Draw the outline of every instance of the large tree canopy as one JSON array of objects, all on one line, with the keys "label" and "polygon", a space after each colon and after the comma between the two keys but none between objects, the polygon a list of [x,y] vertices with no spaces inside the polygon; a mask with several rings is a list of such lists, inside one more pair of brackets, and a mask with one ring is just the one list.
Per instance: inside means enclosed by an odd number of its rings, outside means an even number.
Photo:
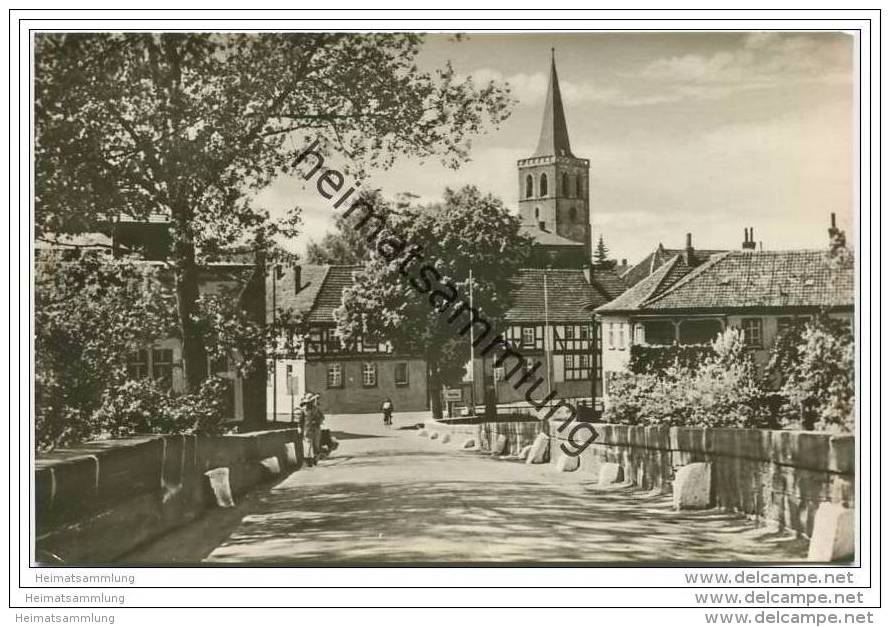
[{"label": "large tree canopy", "polygon": [[89,231],[122,215],[141,220],[159,212],[170,219],[178,317],[188,385],[194,390],[206,375],[207,353],[193,322],[198,295],[196,270],[200,251],[211,251],[249,234],[263,234],[255,241],[272,241],[273,234],[295,235],[298,212],[274,219],[251,204],[252,195],[282,174],[294,173],[296,154],[313,139],[343,154],[353,174],[391,165],[397,155],[423,159],[436,156],[452,167],[467,159],[470,137],[507,117],[510,99],[506,89],[492,83],[477,89],[469,79],[459,80],[449,65],[434,72],[422,72],[415,63],[423,37],[415,34],[334,34],[93,33],[37,35],[35,57],[36,169],[36,234]]},{"label": "large tree canopy", "polygon": [[[439,392],[443,383],[461,377],[469,357],[468,331],[472,318],[466,307],[469,297],[468,278],[473,275],[473,305],[492,328],[483,339],[484,325],[474,327],[481,348],[490,343],[501,330],[503,316],[510,303],[511,280],[526,258],[532,244],[520,231],[519,218],[510,213],[499,199],[468,186],[456,191],[446,190],[443,202],[432,206],[414,208],[374,207],[374,214],[389,216],[387,229],[373,232],[371,252],[353,286],[344,291],[342,307],[335,311],[341,336],[348,341],[364,337],[391,341],[396,351],[423,356],[427,363],[434,415],[441,415]],[[370,221],[362,233],[371,232]]]}]

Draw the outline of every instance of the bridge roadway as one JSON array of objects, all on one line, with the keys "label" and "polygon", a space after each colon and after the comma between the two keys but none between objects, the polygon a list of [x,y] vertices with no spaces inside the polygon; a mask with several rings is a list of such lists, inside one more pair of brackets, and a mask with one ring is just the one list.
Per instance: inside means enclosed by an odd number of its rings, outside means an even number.
[{"label": "bridge roadway", "polygon": [[304,468],[275,484],[244,497],[234,509],[212,511],[190,525],[174,531],[120,560],[124,563],[219,563],[264,564],[500,562],[618,562],[653,563],[801,561],[806,557],[806,542],[756,525],[741,516],[720,511],[678,512],[672,509],[669,496],[638,491],[629,486],[599,488],[590,472],[558,473],[549,465],[525,465],[458,449],[460,442],[445,444],[419,437],[410,427],[420,419],[417,415],[397,414],[393,429],[384,429],[378,416],[332,416],[327,423],[341,443],[334,455],[313,468]]}]

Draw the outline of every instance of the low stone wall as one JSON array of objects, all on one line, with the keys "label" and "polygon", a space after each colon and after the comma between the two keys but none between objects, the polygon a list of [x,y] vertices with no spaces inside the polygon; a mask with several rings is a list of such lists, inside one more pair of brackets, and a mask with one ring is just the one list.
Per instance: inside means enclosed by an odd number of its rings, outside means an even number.
[{"label": "low stone wall", "polygon": [[[660,489],[669,493],[678,468],[696,462],[710,462],[712,466],[711,486],[714,505],[770,521],[810,537],[818,505],[829,502],[852,508],[854,504],[855,437],[817,432],[721,428],[653,427],[594,424],[599,437],[580,457],[579,471],[597,476],[602,463],[617,463],[623,467],[624,477],[644,489]],[[551,441],[551,459],[556,461],[560,457],[559,445],[565,436],[558,433]]]},{"label": "low stone wall", "polygon": [[[273,475],[260,464],[261,460],[275,457],[282,474],[300,466],[303,448],[296,429],[285,429],[223,436],[181,435],[141,437],[90,443],[74,448],[57,451],[37,459],[35,478],[36,560],[43,563],[86,564],[108,563],[146,541],[192,520],[208,507],[216,506],[217,501],[205,472],[217,468],[227,468],[232,494],[237,497]],[[289,460],[287,443],[294,443]]]},{"label": "low stone wall", "polygon": [[547,432],[547,421],[534,421],[524,422],[487,422],[476,424],[453,424],[431,423],[425,425],[425,429],[430,433],[451,434],[451,441],[458,442],[463,439],[473,439],[479,449],[490,452],[499,435],[504,435],[506,439],[506,447],[503,454],[515,455],[519,453],[523,447],[532,443],[537,435],[542,432]]}]

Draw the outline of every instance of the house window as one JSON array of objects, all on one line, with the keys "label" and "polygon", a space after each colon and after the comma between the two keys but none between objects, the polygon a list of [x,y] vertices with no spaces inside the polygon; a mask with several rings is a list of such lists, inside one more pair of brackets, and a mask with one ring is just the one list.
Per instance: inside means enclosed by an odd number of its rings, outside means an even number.
[{"label": "house window", "polygon": [[577,220],[578,213],[576,208],[572,206],[569,210],[569,221],[572,222],[576,222]]},{"label": "house window", "polygon": [[409,386],[409,381],[408,366],[407,362],[397,362],[394,367],[394,382],[396,386]]},{"label": "house window", "polygon": [[618,326],[618,348],[622,350],[626,348],[625,337],[625,324],[621,322]]},{"label": "house window", "polygon": [[362,363],[362,382],[364,387],[377,387],[377,367],[375,363],[369,362]]},{"label": "house window", "polygon": [[172,387],[173,353],[173,349],[154,349],[152,352],[152,378],[159,382],[164,387]]},{"label": "house window", "polygon": [[498,366],[493,368],[492,373],[495,382],[504,380],[505,370],[503,366]]},{"label": "house window", "polygon": [[565,370],[565,380],[586,380],[590,378],[591,371],[590,368],[590,355],[586,354],[568,354],[564,356]]},{"label": "house window", "polygon": [[614,328],[615,324],[610,322],[608,326],[608,345],[610,349],[615,349],[615,343]]},{"label": "house window", "polygon": [[546,174],[541,174],[540,181],[539,197],[546,197],[548,193],[548,182]]},{"label": "house window", "polygon": [[294,368],[293,364],[286,364],[285,369],[285,390],[288,395],[295,396],[299,393],[298,379],[294,374]]},{"label": "house window", "polygon": [[522,348],[535,348],[535,327],[522,327]]},{"label": "house window", "polygon": [[526,179],[526,183],[525,198],[529,198],[533,197],[533,178],[531,175],[527,175]]},{"label": "house window", "polygon": [[580,339],[587,340],[591,339],[591,327],[585,324],[580,326]]},{"label": "house window", "polygon": [[564,329],[564,340],[570,340],[575,339],[575,326],[565,326]]},{"label": "house window", "polygon": [[582,197],[582,177],[578,176],[575,181],[576,185],[576,194],[574,194],[578,197]]},{"label": "house window", "polygon": [[534,215],[536,220],[540,217],[540,211],[539,207],[535,207],[534,211]]},{"label": "house window", "polygon": [[749,348],[762,348],[762,320],[759,318],[747,318],[742,320],[742,326],[744,345]]},{"label": "house window", "polygon": [[148,351],[144,349],[141,349],[136,351],[131,352],[128,357],[127,368],[128,377],[132,379],[148,378]]},{"label": "house window", "polygon": [[562,195],[567,197],[570,195],[569,178],[568,173],[563,173],[562,178]]},{"label": "house window", "polygon": [[343,388],[343,376],[342,365],[338,363],[334,363],[332,364],[328,364],[327,369],[327,388]]}]

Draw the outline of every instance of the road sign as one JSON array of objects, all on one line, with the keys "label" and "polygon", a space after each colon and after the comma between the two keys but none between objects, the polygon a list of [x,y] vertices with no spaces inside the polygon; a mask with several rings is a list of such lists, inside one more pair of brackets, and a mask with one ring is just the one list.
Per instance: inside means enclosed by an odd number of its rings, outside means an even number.
[{"label": "road sign", "polygon": [[452,389],[444,389],[444,397],[446,401],[458,401],[462,400],[462,388],[454,388]]}]

